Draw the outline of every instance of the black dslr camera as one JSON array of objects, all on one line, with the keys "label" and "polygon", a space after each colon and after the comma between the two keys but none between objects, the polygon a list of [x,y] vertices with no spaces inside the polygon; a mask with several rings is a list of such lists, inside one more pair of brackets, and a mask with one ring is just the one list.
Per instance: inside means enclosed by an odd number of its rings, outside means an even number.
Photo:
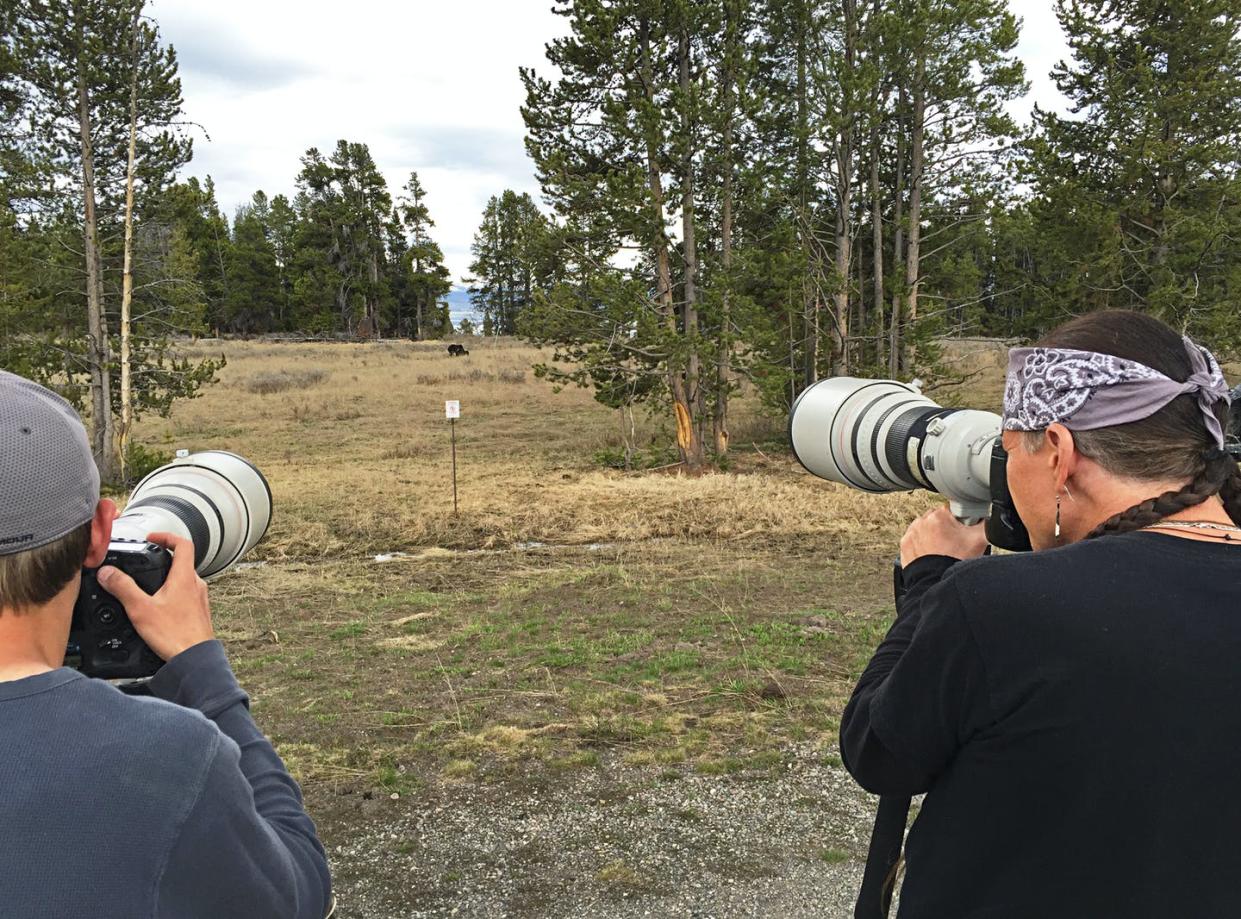
[{"label": "black dslr camera", "polygon": [[[271,518],[272,502],[270,487],[259,470],[242,457],[222,450],[183,455],[146,476],[134,490],[124,512],[114,523],[111,543],[103,564],[113,566],[127,574],[150,595],[158,591],[170,573],[173,553],[147,540],[148,533],[171,532],[192,540],[196,573],[209,579],[236,563],[265,535]],[[164,663],[136,633],[121,603],[99,585],[96,569],[85,569],[73,614],[65,663],[91,677],[126,680],[152,676]]]},{"label": "black dslr camera", "polygon": [[[120,602],[99,585],[94,568],[83,571],[81,589],[74,608],[65,664],[92,676],[107,679],[126,679],[152,675],[164,663],[138,636]],[[132,577],[148,594],[154,594],[164,582],[171,567],[172,554],[160,546],[149,542],[120,539],[112,541],[103,564],[113,566]]]}]

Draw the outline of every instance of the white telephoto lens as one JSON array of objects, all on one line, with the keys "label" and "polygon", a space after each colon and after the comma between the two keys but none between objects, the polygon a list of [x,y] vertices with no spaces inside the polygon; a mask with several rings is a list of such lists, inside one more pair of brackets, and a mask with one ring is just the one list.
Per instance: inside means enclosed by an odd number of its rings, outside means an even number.
[{"label": "white telephoto lens", "polygon": [[195,567],[201,577],[208,578],[224,571],[237,561],[265,535],[271,520],[272,502],[270,487],[260,471],[251,463],[238,455],[224,451],[204,451],[179,458],[147,475],[132,492],[125,511],[114,527],[114,538],[144,539],[149,532],[168,531],[192,540],[195,548]]},{"label": "white telephoto lens", "polygon": [[867,492],[889,492],[924,488],[944,494],[956,515],[963,518],[984,517],[988,509],[991,450],[1000,429],[1000,418],[991,412],[945,409],[921,393],[919,387],[890,380],[833,377],[809,386],[795,402],[789,416],[789,435],[795,457],[810,473]]}]

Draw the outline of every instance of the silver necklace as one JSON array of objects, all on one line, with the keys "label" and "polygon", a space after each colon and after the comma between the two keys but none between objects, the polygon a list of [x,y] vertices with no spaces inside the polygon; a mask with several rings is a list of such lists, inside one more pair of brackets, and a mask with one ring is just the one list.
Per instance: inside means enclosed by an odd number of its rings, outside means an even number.
[{"label": "silver necklace", "polygon": [[1151,525],[1147,528],[1159,526],[1191,529],[1204,529],[1237,532],[1241,532],[1241,528],[1234,525],[1226,525],[1208,521],[1161,521]]},{"label": "silver necklace", "polygon": [[1202,536],[1229,542],[1241,541],[1241,537],[1234,536],[1235,533],[1241,533],[1241,528],[1205,521],[1161,521],[1143,528],[1149,530],[1165,529],[1194,530],[1199,531]]}]

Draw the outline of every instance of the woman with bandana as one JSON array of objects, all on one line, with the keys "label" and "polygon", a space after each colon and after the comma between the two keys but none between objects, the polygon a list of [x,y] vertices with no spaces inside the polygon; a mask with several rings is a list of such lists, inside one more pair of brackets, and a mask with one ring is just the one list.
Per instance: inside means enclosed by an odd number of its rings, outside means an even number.
[{"label": "woman with bandana", "polygon": [[981,526],[963,526],[942,507],[914,521],[900,544],[906,596],[896,621],[860,679],[841,722],[844,763],[860,784],[876,794],[927,794],[907,841],[900,919],[1235,916],[1241,913],[1241,507],[1241,478],[1234,443],[1227,440],[1228,388],[1211,353],[1142,313],[1107,310],[1072,320],[1035,345],[1011,352],[1003,421],[1010,490],[1036,551],[981,559],[987,545]]}]

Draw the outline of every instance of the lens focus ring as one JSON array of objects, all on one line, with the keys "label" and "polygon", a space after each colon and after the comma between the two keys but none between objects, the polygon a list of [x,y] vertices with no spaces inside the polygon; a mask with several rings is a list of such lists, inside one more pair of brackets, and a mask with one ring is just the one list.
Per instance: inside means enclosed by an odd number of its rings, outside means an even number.
[{"label": "lens focus ring", "polygon": [[142,498],[127,505],[126,512],[146,507],[160,508],[171,512],[182,521],[189,533],[194,546],[196,568],[202,563],[210,543],[210,531],[207,521],[196,507],[187,500],[165,494]]}]

